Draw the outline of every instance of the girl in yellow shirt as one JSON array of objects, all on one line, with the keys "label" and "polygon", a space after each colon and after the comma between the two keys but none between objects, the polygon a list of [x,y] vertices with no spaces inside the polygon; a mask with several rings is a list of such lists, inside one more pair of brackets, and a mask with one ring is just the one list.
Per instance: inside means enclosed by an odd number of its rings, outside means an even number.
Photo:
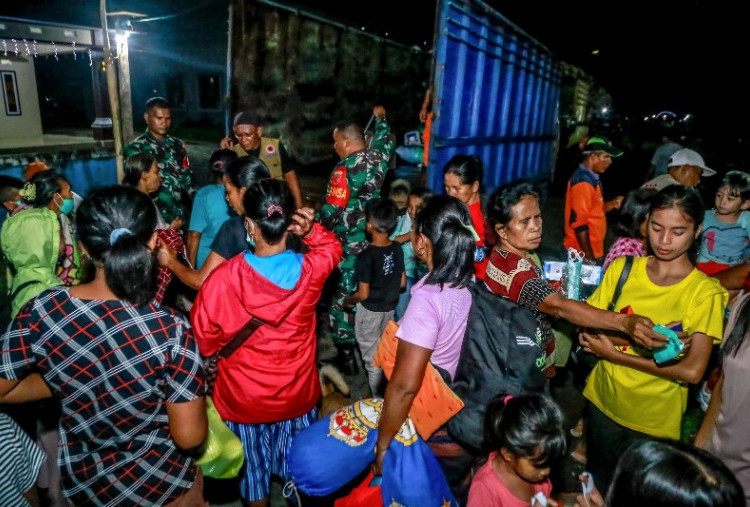
[{"label": "girl in yellow shirt", "polygon": [[[679,439],[681,419],[687,404],[687,383],[698,383],[703,377],[713,344],[718,342],[722,335],[723,318],[728,296],[719,283],[696,269],[691,258],[700,236],[704,205],[697,191],[681,186],[669,186],[657,193],[651,204],[648,225],[648,240],[653,256],[635,258],[630,273],[615,307],[616,312],[630,306],[633,312],[650,318],[656,323],[670,327],[679,324],[684,328],[685,351],[678,359],[659,365],[653,359],[653,348],[664,344],[645,343],[592,331],[581,333],[580,341],[584,349],[602,358],[587,380],[584,395],[590,402],[591,415],[587,427],[588,467],[600,487],[607,488],[619,457],[632,441],[650,436]],[[588,301],[594,307],[607,308],[624,265],[625,257],[613,262],[605,274],[602,283]]]}]

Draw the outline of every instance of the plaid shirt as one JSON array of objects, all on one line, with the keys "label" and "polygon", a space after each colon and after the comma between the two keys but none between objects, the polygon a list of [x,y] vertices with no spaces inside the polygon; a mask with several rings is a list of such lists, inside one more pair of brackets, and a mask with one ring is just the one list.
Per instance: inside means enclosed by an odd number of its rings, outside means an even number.
[{"label": "plaid shirt", "polygon": [[603,264],[603,268],[605,271],[614,260],[622,256],[642,257],[647,255],[647,251],[642,241],[635,238],[622,237],[618,237],[611,247],[607,255]]},{"label": "plaid shirt", "polygon": [[0,341],[0,376],[9,379],[24,378],[33,367],[41,372],[54,394],[62,403],[58,457],[65,496],[76,505],[160,505],[176,498],[190,489],[196,472],[194,461],[181,452],[171,438],[165,404],[191,401],[203,395],[201,358],[189,323],[174,312],[155,304],[134,306],[122,301],[81,300],[70,296],[66,287],[47,290],[23,307]]}]

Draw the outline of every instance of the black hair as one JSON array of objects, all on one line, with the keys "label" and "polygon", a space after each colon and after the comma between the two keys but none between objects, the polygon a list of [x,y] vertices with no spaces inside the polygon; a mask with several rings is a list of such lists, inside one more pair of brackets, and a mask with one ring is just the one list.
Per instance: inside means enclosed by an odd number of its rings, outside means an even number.
[{"label": "black hair", "polygon": [[410,186],[407,180],[402,179],[398,179],[391,182],[389,193],[389,197],[392,198],[395,196],[408,196],[410,193]]},{"label": "black hair", "polygon": [[222,177],[231,162],[232,162],[238,158],[238,154],[234,151],[229,149],[220,149],[212,152],[209,161],[209,168],[213,175],[218,178]]},{"label": "black hair", "polygon": [[149,98],[146,102],[145,107],[145,112],[149,113],[153,108],[168,109],[171,107],[168,101],[162,97],[157,96]]},{"label": "black hair", "polygon": [[720,352],[722,359],[730,356],[735,356],[747,337],[750,333],[750,298],[746,298],[739,309],[737,319],[734,326],[728,336],[723,340]]},{"label": "black hair", "polygon": [[147,245],[156,225],[156,209],[150,198],[133,187],[121,186],[112,186],[96,191],[87,197],[77,210],[76,223],[79,240],[95,263],[103,266],[107,285],[117,297],[135,305],[147,304],[153,299],[155,286],[154,281],[156,262]]},{"label": "black hair", "polygon": [[743,201],[750,200],[750,174],[742,171],[728,171],[722,180],[720,187],[728,186],[732,196],[739,196]]},{"label": "black hair", "polygon": [[420,186],[411,189],[408,196],[414,196],[419,198],[425,200],[433,196],[433,192],[426,187]]},{"label": "black hair", "polygon": [[334,132],[338,134],[342,134],[345,139],[356,142],[365,143],[365,140],[363,132],[360,126],[355,123],[349,122],[347,123],[338,123],[335,128]]},{"label": "black hair", "polygon": [[679,208],[683,214],[692,221],[696,230],[702,223],[705,212],[704,203],[698,191],[694,188],[690,188],[675,184],[667,186],[659,191],[653,196],[649,210],[650,217],[656,211],[669,208]]},{"label": "black hair", "polygon": [[503,448],[516,456],[533,460],[536,466],[542,468],[552,465],[565,455],[567,444],[562,412],[556,403],[548,397],[539,395],[526,395],[511,397],[502,394],[489,403],[485,417],[484,433],[485,439],[484,444],[488,450],[499,450]]},{"label": "black hair", "polygon": [[674,507],[716,507],[745,506],[745,501],[742,488],[733,474],[722,461],[708,452],[678,441],[644,439],[631,444],[620,459],[606,497],[605,506],[612,507],[642,505],[656,505]]},{"label": "black hair", "polygon": [[470,213],[466,205],[456,198],[446,195],[438,195],[427,199],[423,205],[415,215],[413,229],[416,234],[424,234],[432,244],[432,251],[433,270],[428,274],[425,283],[442,285],[447,282],[452,287],[466,287],[471,282],[474,272],[474,255],[476,244],[474,236],[467,227],[473,225]]},{"label": "black hair", "polygon": [[24,197],[24,199],[36,208],[47,206],[48,203],[53,200],[53,196],[62,192],[62,181],[68,182],[66,178],[54,170],[45,170],[37,173],[22,187],[27,190],[32,184],[35,188],[35,195],[33,199]]},{"label": "black hair", "polygon": [[286,234],[287,229],[291,223],[292,217],[296,211],[295,203],[286,183],[273,179],[268,178],[260,180],[253,185],[247,188],[243,198],[243,203],[245,210],[245,216],[253,220],[260,229],[263,239],[270,244],[277,244]]},{"label": "black hair", "polygon": [[490,197],[487,207],[489,221],[494,231],[496,225],[506,226],[513,220],[513,213],[512,208],[521,201],[524,196],[530,196],[539,201],[539,195],[530,183],[522,181],[517,181],[497,188]]},{"label": "black hair", "polygon": [[616,237],[635,238],[640,238],[641,234],[640,230],[641,226],[647,219],[652,200],[657,191],[653,189],[636,189],[630,191],[624,198],[619,212],[619,216],[613,227],[613,231]]},{"label": "black hair", "polygon": [[22,188],[24,184],[22,180],[12,177],[8,176],[0,175],[0,203],[4,203],[12,198],[16,192]]},{"label": "black hair", "polygon": [[239,188],[248,188],[260,180],[270,178],[270,173],[265,163],[255,156],[247,155],[249,156],[239,157],[230,162],[225,172],[225,176],[234,187]]},{"label": "black hair", "polygon": [[391,199],[385,198],[380,198],[367,201],[365,212],[367,222],[378,232],[390,234],[396,227],[398,219],[398,210],[395,204]]},{"label": "black hair", "polygon": [[482,183],[483,177],[483,165],[481,161],[478,157],[471,155],[456,155],[448,161],[443,170],[444,174],[453,174],[459,177],[462,184],[466,185],[470,185],[476,182]]},{"label": "black hair", "polygon": [[150,170],[152,166],[156,161],[156,157],[150,153],[140,152],[128,157],[125,161],[123,169],[124,174],[122,184],[127,186],[136,187],[139,183],[142,175]]}]

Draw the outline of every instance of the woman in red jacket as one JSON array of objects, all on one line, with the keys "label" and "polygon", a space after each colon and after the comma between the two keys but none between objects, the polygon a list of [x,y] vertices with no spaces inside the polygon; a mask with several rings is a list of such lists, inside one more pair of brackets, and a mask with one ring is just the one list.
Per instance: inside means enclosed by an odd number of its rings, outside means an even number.
[{"label": "woman in red jacket", "polygon": [[[249,243],[255,245],[254,253],[247,251],[217,266],[201,287],[190,315],[202,355],[211,356],[227,344],[253,316],[264,322],[237,351],[220,363],[212,400],[222,418],[243,442],[247,462],[240,486],[243,499],[251,505],[267,505],[271,473],[288,480],[286,458],[292,437],[315,421],[320,389],[316,365],[316,308],[325,280],[341,259],[342,247],[332,233],[313,221],[313,209],[305,208],[296,211],[290,192],[284,183],[269,178],[249,187],[243,198],[245,211],[244,221]],[[286,249],[287,230],[299,236],[310,250],[304,255]]]}]

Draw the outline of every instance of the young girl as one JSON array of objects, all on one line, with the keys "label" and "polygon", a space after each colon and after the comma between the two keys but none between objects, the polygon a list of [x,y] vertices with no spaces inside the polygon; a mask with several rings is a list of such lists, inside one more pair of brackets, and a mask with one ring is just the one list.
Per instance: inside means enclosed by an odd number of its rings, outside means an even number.
[{"label": "young girl", "polygon": [[750,294],[744,294],[738,298],[730,315],[721,352],[721,375],[713,391],[706,415],[694,444],[707,449],[721,459],[734,473],[742,485],[746,501],[750,506],[750,432],[747,422],[750,417],[750,392],[747,388],[750,373]]},{"label": "young girl", "polygon": [[629,507],[641,505],[658,505],[662,507],[741,507],[745,505],[740,485],[730,470],[715,455],[681,442],[659,439],[655,440],[643,440],[632,444],[622,456],[614,473],[613,480],[605,499],[596,486],[590,494],[578,495],[576,505],[591,507]]},{"label": "young girl", "polygon": [[653,197],[657,192],[652,189],[635,189],[626,195],[619,212],[619,219],[612,228],[617,238],[607,253],[603,266],[605,271],[615,259],[622,256],[642,257],[647,255],[647,227],[648,211]]},{"label": "young girl", "polygon": [[715,209],[706,211],[704,218],[704,227],[698,257],[697,267],[706,274],[712,275],[747,260],[750,255],[750,210],[750,176],[746,172],[738,171],[730,171],[725,176],[715,196]]},{"label": "young girl", "polygon": [[507,396],[499,397],[488,406],[485,424],[485,443],[496,451],[490,452],[488,460],[477,472],[472,482],[467,507],[515,507],[528,506],[538,494],[548,500],[552,490],[552,484],[549,478],[550,468],[565,454],[566,442],[562,413],[557,405],[547,397],[535,395],[514,397]]},{"label": "young girl", "polygon": [[[649,317],[656,323],[668,326],[680,323],[691,344],[679,359],[659,365],[653,360],[652,351],[620,338],[614,338],[599,332],[582,332],[580,340],[585,349],[601,357],[587,380],[584,395],[590,402],[590,415],[587,427],[588,467],[600,488],[606,490],[618,459],[629,443],[645,436],[679,439],[681,420],[687,401],[687,383],[698,383],[704,374],[713,343],[720,341],[727,294],[717,281],[698,271],[691,262],[691,251],[700,236],[704,207],[698,191],[680,186],[668,186],[655,195],[649,212],[648,237],[653,256],[636,258],[616,304],[615,312],[629,308],[635,313]],[[626,259],[621,258],[614,261],[607,271],[601,284],[588,302],[595,307],[604,308],[610,303]]]}]

